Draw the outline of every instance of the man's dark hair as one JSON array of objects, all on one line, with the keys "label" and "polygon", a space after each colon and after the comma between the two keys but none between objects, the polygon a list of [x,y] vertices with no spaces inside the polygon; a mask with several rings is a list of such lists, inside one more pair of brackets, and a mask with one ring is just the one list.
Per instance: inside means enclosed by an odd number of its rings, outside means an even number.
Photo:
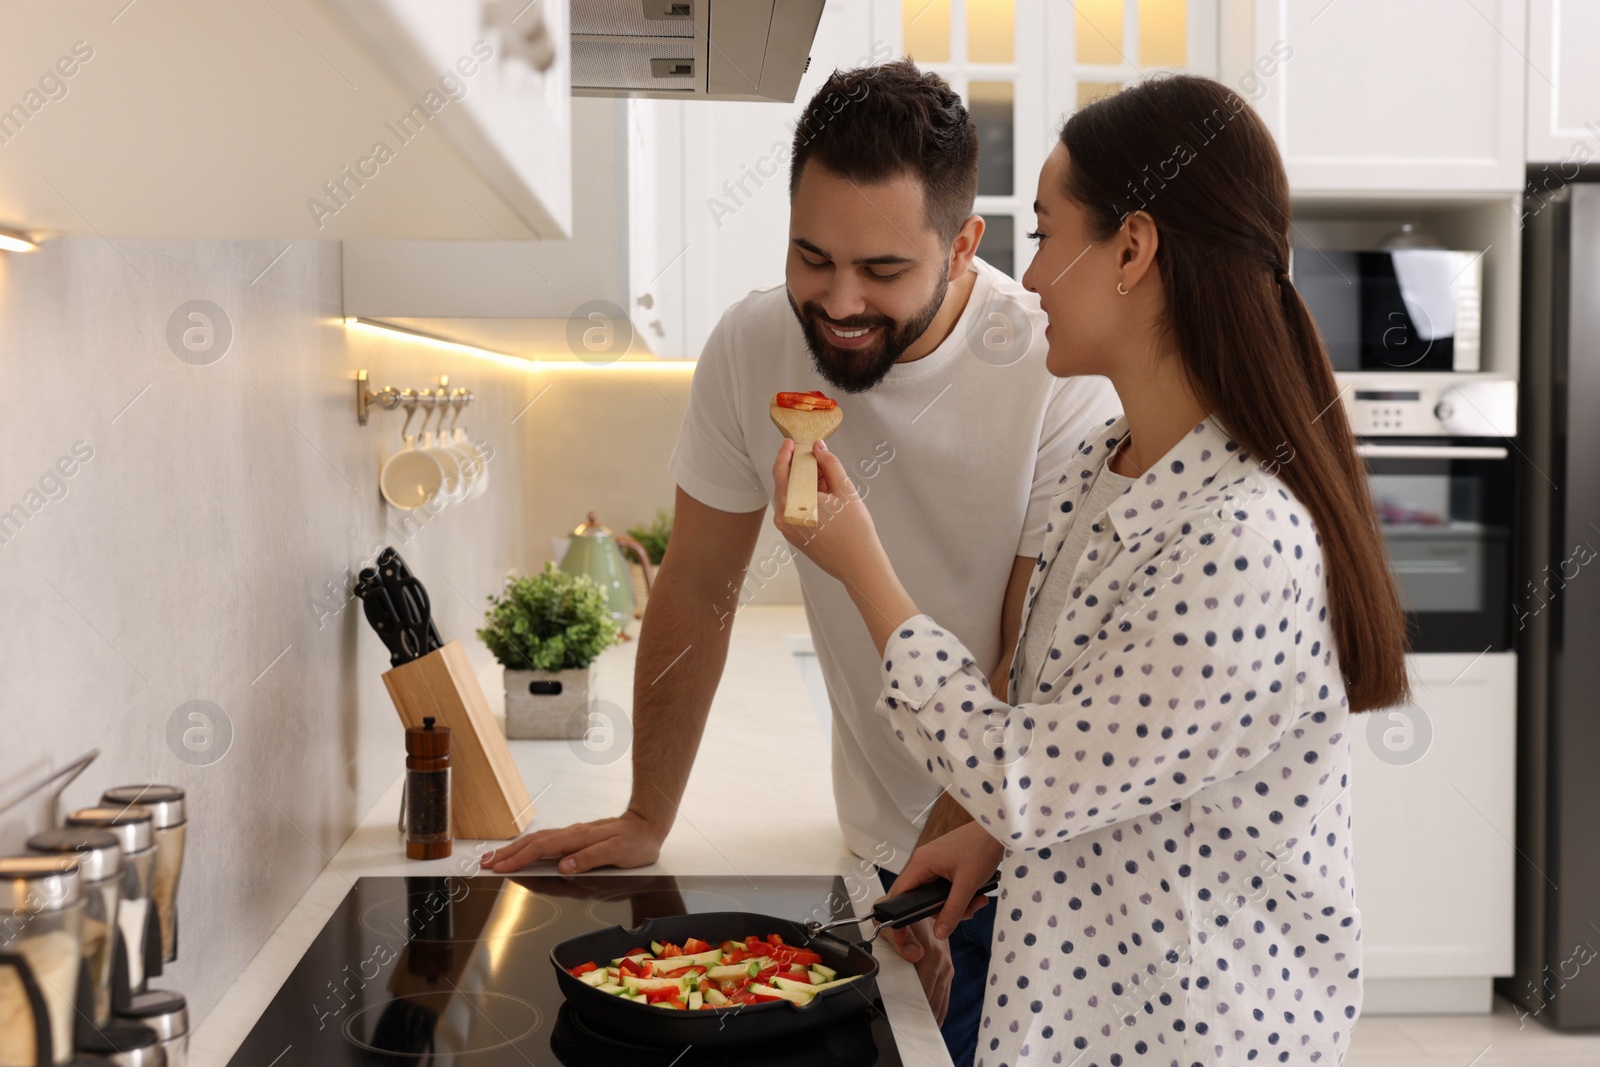
[{"label": "man's dark hair", "polygon": [[812,159],[833,174],[867,184],[883,182],[908,172],[919,177],[924,185],[927,222],[948,247],[972,211],[978,181],[978,142],[976,129],[960,96],[937,74],[921,71],[907,59],[887,64],[835,71],[811,100],[796,127],[791,161],[790,196],[796,192],[804,166]]}]

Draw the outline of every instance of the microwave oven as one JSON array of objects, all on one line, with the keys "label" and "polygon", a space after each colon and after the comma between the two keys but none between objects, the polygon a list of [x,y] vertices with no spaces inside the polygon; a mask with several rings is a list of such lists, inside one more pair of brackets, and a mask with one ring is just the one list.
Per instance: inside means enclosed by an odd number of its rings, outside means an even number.
[{"label": "microwave oven", "polygon": [[1336,250],[1299,245],[1293,252],[1291,274],[1296,287],[1314,317],[1336,372],[1470,372],[1479,370],[1482,293],[1482,253],[1440,249]]}]

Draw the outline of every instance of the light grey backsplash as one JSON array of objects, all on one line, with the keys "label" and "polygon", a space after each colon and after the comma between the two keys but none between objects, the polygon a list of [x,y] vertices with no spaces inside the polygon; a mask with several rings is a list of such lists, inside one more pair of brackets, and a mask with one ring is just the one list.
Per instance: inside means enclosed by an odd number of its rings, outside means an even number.
[{"label": "light grey backsplash", "polygon": [[[104,241],[77,237],[49,242],[32,255],[0,255],[0,358],[7,400],[0,427],[0,533],[2,795],[95,746],[103,755],[64,795],[67,808],[92,804],[105,786],[157,780],[188,789],[191,819],[183,884],[180,958],[157,983],[187,994],[198,1018],[208,1010],[403,766],[402,733],[381,681],[388,655],[347,593],[349,578],[381,545],[394,543],[429,588],[441,634],[464,641],[491,698],[499,695],[498,669],[474,635],[485,600],[510,569],[535,569],[590,508],[619,530],[673,501],[666,465],[688,399],[689,375],[541,372],[347,329],[342,323],[338,243]],[[397,445],[401,413],[377,412],[366,428],[356,423],[351,378],[366,367],[374,385],[428,386],[439,373],[478,394],[462,423],[496,449],[488,495],[420,522],[383,505],[375,484],[380,459]],[[168,343],[168,320],[182,303],[209,299],[226,312],[234,335],[225,356],[207,366],[181,361]],[[213,764],[185,763],[171,737],[202,725],[178,710],[192,700],[215,705],[232,728],[231,747]],[[44,819],[41,804],[0,817],[0,852],[15,852]],[[763,599],[797,599],[791,568]]]}]

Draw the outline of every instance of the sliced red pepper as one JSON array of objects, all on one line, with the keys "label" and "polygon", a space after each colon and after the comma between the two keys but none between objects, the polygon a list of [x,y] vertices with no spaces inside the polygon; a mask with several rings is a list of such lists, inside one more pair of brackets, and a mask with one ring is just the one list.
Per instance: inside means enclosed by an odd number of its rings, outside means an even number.
[{"label": "sliced red pepper", "polygon": [[838,407],[837,402],[818,391],[808,392],[778,392],[773,401],[780,407],[804,410],[832,410]]},{"label": "sliced red pepper", "polygon": [[677,998],[680,991],[675,985],[658,989],[648,989],[644,991],[646,1002],[653,1003],[665,1000]]},{"label": "sliced red pepper", "polygon": [[745,994],[753,998],[753,1002],[757,1003],[774,1002],[783,1000],[784,998],[768,995],[752,993]]},{"label": "sliced red pepper", "polygon": [[641,955],[648,956],[652,955],[647,947],[634,947],[619,955],[626,956],[632,956]]},{"label": "sliced red pepper", "polygon": [[808,949],[796,949],[790,958],[793,963],[800,964],[807,967],[822,963],[823,959],[820,954]]},{"label": "sliced red pepper", "polygon": [[662,959],[679,957],[685,954],[684,950],[678,946],[671,943],[664,943],[662,950],[657,956]]},{"label": "sliced red pepper", "polygon": [[769,944],[782,946],[786,944],[781,935],[777,934],[769,934],[766,939]]},{"label": "sliced red pepper", "polygon": [[598,969],[598,965],[593,962],[586,962],[570,969],[569,973],[575,977],[578,977],[590,972]]},{"label": "sliced red pepper", "polygon": [[711,947],[709,943],[697,938],[688,938],[683,945],[683,953],[692,955],[710,951]]}]

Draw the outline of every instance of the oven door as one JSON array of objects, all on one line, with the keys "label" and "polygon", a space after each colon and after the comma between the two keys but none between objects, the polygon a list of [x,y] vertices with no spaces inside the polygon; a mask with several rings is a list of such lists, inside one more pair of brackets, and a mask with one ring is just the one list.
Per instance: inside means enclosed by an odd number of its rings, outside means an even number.
[{"label": "oven door", "polygon": [[1357,447],[1369,470],[1369,481],[1391,562],[1408,615],[1413,652],[1476,652],[1509,650],[1512,639],[1512,542],[1515,466],[1504,439],[1364,439]]}]

